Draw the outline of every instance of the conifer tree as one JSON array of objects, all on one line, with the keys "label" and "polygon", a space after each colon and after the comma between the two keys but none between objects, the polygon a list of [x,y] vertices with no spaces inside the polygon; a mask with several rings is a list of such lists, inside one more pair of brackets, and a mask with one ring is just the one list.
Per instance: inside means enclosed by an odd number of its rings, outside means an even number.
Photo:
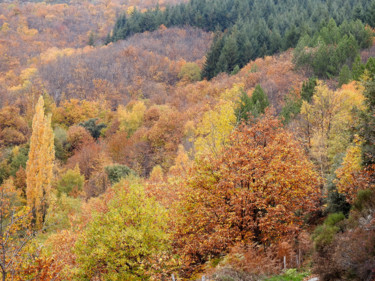
[{"label": "conifer tree", "polygon": [[55,154],[54,147],[54,138],[53,131],[51,127],[51,116],[44,116],[44,101],[42,95],[37,102],[35,114],[33,118],[32,127],[32,134],[30,142],[30,146],[29,157],[26,168],[27,184],[27,188],[26,193],[28,206],[32,209],[34,222],[36,227],[40,228],[43,222],[46,213],[53,175],[53,170]]}]

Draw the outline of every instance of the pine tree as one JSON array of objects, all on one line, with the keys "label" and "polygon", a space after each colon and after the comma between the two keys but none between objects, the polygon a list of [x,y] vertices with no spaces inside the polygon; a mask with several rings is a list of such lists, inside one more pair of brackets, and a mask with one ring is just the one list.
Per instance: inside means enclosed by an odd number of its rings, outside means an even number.
[{"label": "pine tree", "polygon": [[352,75],[348,66],[346,65],[344,65],[341,70],[339,76],[338,83],[339,81],[339,86],[343,86],[341,85],[346,84],[352,79]]},{"label": "pine tree", "polygon": [[32,127],[33,130],[30,142],[30,146],[29,157],[26,168],[27,184],[27,188],[26,192],[28,205],[31,209],[33,213],[34,222],[37,228],[41,228],[44,219],[47,211],[49,195],[53,177],[53,171],[55,154],[54,147],[54,138],[53,131],[51,127],[51,116],[44,116],[44,101],[42,95],[37,102],[35,114],[33,118]]},{"label": "pine tree", "polygon": [[223,47],[223,35],[219,33],[216,33],[214,39],[213,43],[210,50],[207,54],[206,56],[206,60],[203,71],[202,76],[205,78],[210,79],[217,75],[218,73],[214,72],[217,67],[217,63]]},{"label": "pine tree", "polygon": [[243,91],[238,102],[237,106],[235,110],[236,120],[237,120],[237,124],[241,123],[243,121],[247,122],[249,118],[249,114],[250,114],[253,108],[253,105],[252,100],[245,91]]},{"label": "pine tree", "polygon": [[235,113],[237,124],[241,123],[243,121],[248,122],[251,116],[255,118],[259,117],[261,114],[265,113],[265,109],[269,106],[269,102],[268,98],[266,94],[259,84],[258,84],[254,90],[251,97],[248,96],[246,92],[242,92],[240,99],[235,110]]},{"label": "pine tree", "polygon": [[372,1],[367,10],[366,15],[366,23],[370,25],[371,27],[375,27],[375,1]]},{"label": "pine tree", "polygon": [[253,93],[251,98],[253,103],[253,112],[252,112],[255,117],[258,117],[259,115],[264,113],[266,108],[269,106],[269,102],[268,97],[264,91],[258,83]]},{"label": "pine tree", "polygon": [[231,73],[234,69],[235,67],[238,63],[238,49],[237,45],[236,36],[237,35],[233,34],[232,35],[226,38],[217,65],[217,73],[224,72]]},{"label": "pine tree", "polygon": [[375,81],[370,81],[366,83],[365,98],[366,96],[365,104],[367,105],[367,109],[361,113],[361,118],[359,130],[360,135],[363,140],[362,154],[363,160],[363,165],[368,166],[375,164]]},{"label": "pine tree", "polygon": [[362,63],[360,55],[357,55],[352,66],[352,73],[353,79],[358,81],[363,73],[365,69],[365,67]]}]

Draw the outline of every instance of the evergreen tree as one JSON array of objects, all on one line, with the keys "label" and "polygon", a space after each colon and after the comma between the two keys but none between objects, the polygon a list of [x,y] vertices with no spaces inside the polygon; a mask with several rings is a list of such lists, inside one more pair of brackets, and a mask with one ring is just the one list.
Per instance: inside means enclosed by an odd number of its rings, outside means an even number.
[{"label": "evergreen tree", "polygon": [[242,91],[241,95],[236,108],[235,110],[235,114],[237,122],[237,124],[241,123],[243,121],[247,122],[249,118],[249,114],[250,114],[253,108],[253,104],[252,100],[245,91]]},{"label": "evergreen tree", "polygon": [[360,55],[358,54],[355,59],[352,66],[352,73],[353,79],[358,81],[363,73],[365,69],[365,65],[363,64],[362,63]]},{"label": "evergreen tree", "polygon": [[306,101],[310,103],[315,90],[315,88],[317,85],[317,80],[315,77],[311,77],[308,81],[303,82],[301,93],[301,98]]},{"label": "evergreen tree", "polygon": [[363,162],[366,167],[370,165],[375,164],[375,81],[371,81],[366,83],[365,98],[365,102],[367,106],[366,110],[361,114],[361,122],[359,130],[361,136],[363,140],[362,154],[363,152]]},{"label": "evergreen tree", "polygon": [[53,171],[55,154],[54,149],[54,138],[53,131],[51,127],[51,115],[46,117],[44,114],[44,101],[42,95],[37,102],[35,114],[33,118],[32,127],[33,131],[32,132],[30,143],[29,158],[26,166],[27,188],[26,192],[27,198],[27,205],[31,208],[35,224],[37,228],[41,228],[47,211],[49,196],[53,178]]},{"label": "evergreen tree", "polygon": [[98,118],[93,118],[84,122],[79,124],[79,125],[83,127],[88,131],[89,131],[92,136],[94,139],[98,139],[100,136],[101,130],[107,127],[106,126],[104,123],[98,124],[97,123]]},{"label": "evergreen tree", "polygon": [[238,53],[237,42],[234,34],[231,36],[226,38],[217,64],[216,73],[225,72],[229,73],[232,72],[235,67],[238,63]]},{"label": "evergreen tree", "polygon": [[366,71],[367,69],[370,75],[374,75],[375,73],[375,59],[374,57],[370,57],[367,62],[365,67]]},{"label": "evergreen tree", "polygon": [[289,94],[285,96],[285,104],[283,108],[282,107],[281,115],[283,118],[283,123],[286,124],[288,123],[300,113],[302,104],[302,99],[294,92],[290,92]]},{"label": "evergreen tree", "polygon": [[264,91],[258,83],[251,97],[253,105],[253,109],[252,112],[255,117],[259,116],[259,115],[264,113],[266,108],[269,106],[269,102],[268,97]]},{"label": "evergreen tree", "polygon": [[[121,15],[117,20],[112,32],[112,41],[124,39],[136,33],[147,31],[152,31],[162,24],[168,27],[189,25],[201,28],[207,31],[216,31],[222,33],[221,40],[214,40],[209,52],[202,76],[209,79],[221,72],[231,73],[236,65],[241,68],[253,59],[267,55],[271,55],[281,50],[296,46],[300,39],[306,35],[313,37],[315,43],[308,46],[315,47],[321,44],[314,35],[318,34],[324,43],[321,48],[313,56],[314,64],[313,68],[316,74],[326,77],[337,75],[345,62],[339,60],[331,45],[337,45],[340,38],[345,34],[354,36],[360,48],[365,48],[370,43],[363,38],[369,38],[369,32],[365,30],[362,21],[372,22],[374,12],[362,13],[369,7],[368,0],[331,0],[327,4],[326,0],[317,0],[295,1],[291,0],[279,1],[247,0],[191,0],[186,3],[167,7],[163,12],[158,8],[141,13],[136,10],[129,16]],[[355,24],[344,22],[348,19],[359,19]],[[344,23],[347,29],[345,32],[336,25]],[[322,26],[326,26],[323,30],[319,30]],[[303,46],[299,50],[304,50]]]},{"label": "evergreen tree", "polygon": [[350,81],[352,77],[349,67],[346,65],[344,65],[341,70],[339,76],[338,83],[339,81],[339,86],[343,86],[341,85],[346,84]]},{"label": "evergreen tree", "polygon": [[221,34],[216,32],[215,37],[213,43],[210,50],[207,54],[206,57],[206,61],[203,69],[202,76],[205,78],[210,79],[214,77],[217,73],[216,72],[217,63],[223,46],[223,39]]},{"label": "evergreen tree", "polygon": [[366,15],[366,19],[367,25],[368,23],[371,27],[375,27],[375,1],[373,0],[367,10]]},{"label": "evergreen tree", "polygon": [[246,92],[242,92],[240,99],[235,110],[235,115],[238,124],[243,121],[247,122],[251,116],[256,118],[260,115],[264,113],[266,108],[269,106],[269,101],[267,96],[264,91],[259,84],[255,88],[253,92],[251,97],[248,96]]},{"label": "evergreen tree", "polygon": [[353,19],[358,20],[364,21],[364,15],[363,11],[362,6],[358,5],[354,8]]}]

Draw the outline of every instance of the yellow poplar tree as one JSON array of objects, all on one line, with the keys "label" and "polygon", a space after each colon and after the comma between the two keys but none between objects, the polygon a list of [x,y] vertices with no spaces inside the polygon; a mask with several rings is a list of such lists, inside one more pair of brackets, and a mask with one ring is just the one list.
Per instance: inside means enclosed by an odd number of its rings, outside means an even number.
[{"label": "yellow poplar tree", "polygon": [[47,210],[49,197],[53,176],[54,157],[55,153],[54,148],[54,138],[53,131],[51,127],[51,115],[47,116],[44,115],[44,101],[42,95],[37,102],[35,114],[33,118],[32,127],[32,134],[30,144],[29,158],[27,164],[26,170],[27,182],[27,189],[26,193],[27,197],[27,203],[33,212],[35,223],[37,228],[41,228]]}]

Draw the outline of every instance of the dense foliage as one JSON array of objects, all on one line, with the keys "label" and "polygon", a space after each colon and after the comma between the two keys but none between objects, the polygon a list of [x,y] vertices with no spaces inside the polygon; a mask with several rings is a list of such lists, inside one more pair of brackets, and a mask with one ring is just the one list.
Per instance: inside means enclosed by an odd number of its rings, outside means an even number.
[{"label": "dense foliage", "polygon": [[209,52],[202,76],[210,79],[221,72],[231,73],[237,66],[241,68],[252,59],[276,53],[295,46],[301,37],[307,34],[313,37],[321,26],[331,18],[340,24],[345,20],[357,19],[366,23],[373,24],[373,18],[368,1],[330,1],[329,5],[324,1],[260,1],[246,1],[234,0],[222,1],[193,0],[185,4],[169,7],[164,10],[157,8],[144,13],[134,10],[129,16],[123,15],[118,18],[111,35],[111,40],[115,41],[126,38],[136,33],[155,30],[162,24],[168,27],[173,26],[183,26],[188,25],[198,27],[208,31],[216,31],[217,34]]},{"label": "dense foliage", "polygon": [[308,34],[301,38],[295,51],[295,59],[297,67],[306,66],[312,69],[313,73],[317,76],[322,77],[328,77],[335,76],[340,73],[341,85],[350,81],[350,71],[347,65],[352,65],[355,59],[359,54],[359,49],[367,48],[372,45],[372,35],[370,30],[366,28],[359,20],[356,21],[344,22],[338,27],[332,18],[327,25],[323,27],[311,38]]},{"label": "dense foliage", "polygon": [[[0,3],[0,274],[3,280],[200,280],[203,274],[210,280],[252,281],[257,280],[302,280],[313,273],[322,280],[370,280],[374,279],[375,138],[374,134],[375,52],[373,37],[375,2],[343,0],[317,1],[161,0],[157,6],[154,0],[101,0],[97,1],[9,1]],[[114,24],[115,30],[107,36]]]}]

